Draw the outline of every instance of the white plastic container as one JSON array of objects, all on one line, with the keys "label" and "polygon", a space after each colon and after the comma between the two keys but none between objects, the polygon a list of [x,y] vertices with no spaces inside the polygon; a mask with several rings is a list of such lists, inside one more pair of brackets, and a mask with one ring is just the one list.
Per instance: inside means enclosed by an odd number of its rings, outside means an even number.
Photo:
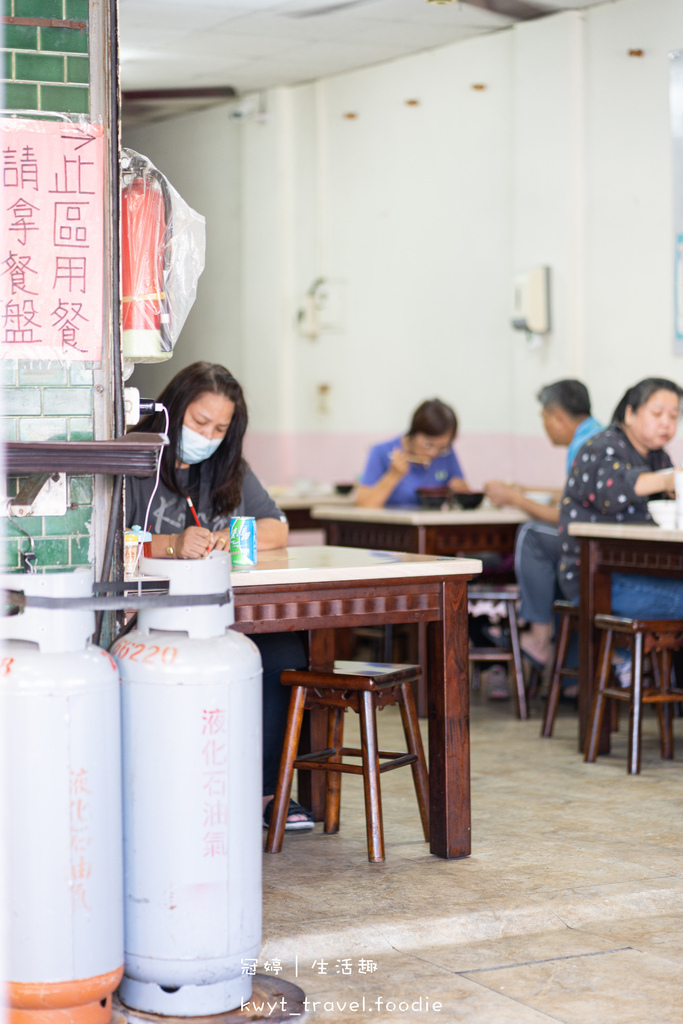
[{"label": "white plastic container", "polygon": [[674,474],[675,486],[676,527],[683,530],[683,469],[677,469]]},{"label": "white plastic container", "polygon": [[677,523],[677,502],[665,499],[654,500],[647,503],[647,508],[655,523],[663,529],[671,530],[676,529]]},{"label": "white plastic container", "polygon": [[[119,992],[123,1003],[135,1009],[172,1016],[204,1016],[229,1011],[251,996],[251,976],[242,973],[242,959],[258,957],[261,941],[261,660],[256,646],[246,637],[228,628],[234,620],[233,604],[139,611],[139,628],[119,640],[112,649],[122,677],[125,898],[125,975]],[[142,574],[169,577],[171,594],[219,593],[230,587],[230,555],[218,552],[199,560],[141,559]]]},{"label": "white plastic container", "polygon": [[[111,1019],[111,996],[123,973],[122,852],[120,781],[120,727],[118,670],[109,654],[88,642],[95,626],[94,612],[28,608],[23,614],[0,619],[0,633],[3,639],[0,664],[0,693],[9,786],[6,796],[8,881],[7,890],[9,933],[7,941],[10,1021],[36,1024],[61,1019],[78,1024],[105,1024]],[[50,597],[83,597],[92,595],[92,573],[86,569],[70,573],[1,576],[2,587]]]}]

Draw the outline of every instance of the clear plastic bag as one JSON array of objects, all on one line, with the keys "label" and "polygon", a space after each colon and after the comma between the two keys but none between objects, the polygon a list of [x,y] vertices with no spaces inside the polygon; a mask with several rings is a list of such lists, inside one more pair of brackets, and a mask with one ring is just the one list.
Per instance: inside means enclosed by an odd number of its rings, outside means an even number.
[{"label": "clear plastic bag", "polygon": [[122,152],[122,188],[121,205],[123,317],[122,344],[126,377],[132,370],[132,364],[160,362],[171,358],[176,342],[196,297],[197,283],[205,265],[205,219],[191,208],[149,159],[125,148]]}]

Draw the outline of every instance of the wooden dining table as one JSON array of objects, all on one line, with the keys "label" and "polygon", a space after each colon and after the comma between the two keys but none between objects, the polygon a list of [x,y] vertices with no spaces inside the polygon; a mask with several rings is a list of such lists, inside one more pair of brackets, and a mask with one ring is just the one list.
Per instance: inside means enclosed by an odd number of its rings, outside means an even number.
[{"label": "wooden dining table", "polygon": [[[431,853],[444,858],[468,857],[471,850],[467,582],[482,570],[479,559],[452,558],[345,547],[314,546],[288,548],[261,553],[257,566],[233,568],[235,628],[247,634],[309,630],[309,659],[312,669],[330,668],[334,660],[335,629],[407,622],[426,623],[430,656],[428,679],[428,734],[429,738]],[[313,810],[316,821],[323,818],[324,780],[321,773],[302,773],[299,782],[299,799]],[[309,750],[327,747],[325,712],[311,712],[308,738]]]},{"label": "wooden dining table", "polygon": [[[575,523],[569,526],[569,534],[578,537],[580,544],[579,664],[579,751],[584,750],[590,712],[595,687],[599,635],[593,625],[595,614],[611,612],[611,576],[614,572],[683,579],[683,530],[664,529],[653,524]],[[601,736],[599,753],[609,753],[609,732],[606,728]]]},{"label": "wooden dining table", "polygon": [[458,509],[430,510],[413,507],[394,507],[374,509],[323,503],[314,506],[310,512],[311,520],[325,526],[328,544],[383,549],[446,556],[461,556],[484,551],[507,555],[513,551],[516,533],[520,524],[528,520],[528,516],[519,509],[494,507],[485,502],[483,506],[470,511]]}]

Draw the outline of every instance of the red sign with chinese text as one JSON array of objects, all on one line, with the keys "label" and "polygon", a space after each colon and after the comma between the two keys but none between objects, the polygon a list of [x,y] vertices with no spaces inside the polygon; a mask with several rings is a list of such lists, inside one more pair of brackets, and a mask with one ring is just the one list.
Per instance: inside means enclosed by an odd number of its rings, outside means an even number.
[{"label": "red sign with chinese text", "polygon": [[3,204],[2,251],[0,255],[0,298],[2,305],[0,357],[36,360],[101,360],[104,268],[104,137],[101,125],[4,118],[0,120],[2,132],[2,194]]}]

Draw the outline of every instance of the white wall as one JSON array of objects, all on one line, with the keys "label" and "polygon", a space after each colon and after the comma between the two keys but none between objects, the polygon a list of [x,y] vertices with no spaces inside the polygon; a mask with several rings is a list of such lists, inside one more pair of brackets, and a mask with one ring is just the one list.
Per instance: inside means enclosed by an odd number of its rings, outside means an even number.
[{"label": "white wall", "polygon": [[[317,342],[301,341],[298,348],[300,429],[305,430],[401,431],[418,402],[436,394],[456,406],[469,431],[505,430],[509,421],[508,382],[513,354],[505,347],[511,250],[511,98],[508,86],[513,52],[510,33],[499,34],[325,82],[324,117],[320,132],[326,171],[323,198],[326,208],[324,259],[317,272],[348,281],[348,328],[345,335],[328,335]],[[330,412],[324,419],[315,411],[314,388],[323,381],[331,383]],[[484,367],[496,402],[485,401]],[[485,92],[471,90],[474,80],[488,83]],[[357,112],[357,120],[344,119],[344,112]],[[420,101],[417,107],[405,106],[412,97]],[[476,382],[479,398],[471,393]]]},{"label": "white wall", "polygon": [[[290,240],[291,278],[295,286],[285,323],[289,326],[308,287],[320,275],[347,282],[347,331],[310,341],[295,331],[292,346],[297,431],[383,431],[403,428],[410,411],[423,396],[437,392],[461,406],[470,380],[485,362],[494,362],[495,390],[502,393],[511,362],[501,359],[501,336],[505,336],[510,258],[510,92],[511,37],[503,34],[289,91],[294,135],[281,133],[279,105],[269,125],[249,125],[245,137],[245,233],[258,221],[282,171],[278,162],[262,160],[263,137],[282,138],[281,158],[290,160],[287,202],[293,210],[294,231]],[[331,385],[328,414],[318,412],[317,385]],[[486,429],[488,415],[473,403],[471,429]],[[261,275],[259,303],[266,303],[276,280]],[[469,89],[471,78],[485,75],[491,88],[481,95]],[[507,412],[497,402],[491,413],[501,429],[508,424]],[[420,107],[406,107],[409,98],[420,98]],[[343,118],[347,111],[358,114],[354,121]]]},{"label": "white wall", "polygon": [[171,360],[163,364],[137,367],[130,382],[152,398],[184,366],[200,358],[227,364],[237,377],[243,372],[242,324],[241,190],[240,130],[230,118],[228,105],[197,113],[124,131],[122,144],[147,156],[166,176],[189,205],[206,218],[206,267],[199,281],[197,301],[190,313]]},{"label": "white wall", "polygon": [[[423,398],[437,394],[455,405],[461,421],[459,448],[474,483],[493,475],[560,484],[564,457],[543,438],[534,394],[541,385],[564,376],[581,376],[592,391],[596,414],[606,420],[626,386],[649,374],[683,378],[681,359],[673,355],[672,186],[668,99],[669,51],[683,46],[683,4],[678,0],[617,0],[580,13],[568,12],[396,62],[267,95],[268,119],[232,123],[224,111],[212,111],[140,130],[127,136],[155,160],[206,219],[212,240],[198,302],[167,375],[198,356],[226,360],[246,386],[251,415],[250,458],[269,483],[304,475],[321,479],[351,477],[360,470],[366,444],[404,429],[411,411]],[[553,331],[548,341],[536,351],[509,324],[513,277],[519,271],[546,262],[553,272]],[[296,328],[296,313],[311,282],[320,275],[346,282],[348,305],[344,332],[308,340]],[[317,388],[331,387],[323,410]],[[644,58],[628,57],[630,48],[644,49]]]},{"label": "white wall", "polygon": [[515,275],[544,264],[551,268],[551,334],[538,350],[530,347],[522,333],[507,336],[514,355],[512,429],[518,435],[539,434],[539,408],[534,396],[545,383],[568,377],[586,378],[583,354],[584,250],[584,57],[586,29],[585,19],[579,12],[568,12],[552,18],[530,23],[512,34],[514,46],[513,92],[514,96],[513,132],[514,144],[512,220]]},{"label": "white wall", "polygon": [[[617,5],[600,7],[591,12],[587,70],[586,145],[590,158],[587,164],[586,311],[585,351],[590,355],[590,381],[601,405],[613,405],[628,384],[648,375],[683,379],[683,360],[673,355],[673,229],[672,166],[669,115],[669,51],[683,47],[683,5],[677,0],[622,0]],[[629,48],[643,48],[644,58],[627,58]]]}]

